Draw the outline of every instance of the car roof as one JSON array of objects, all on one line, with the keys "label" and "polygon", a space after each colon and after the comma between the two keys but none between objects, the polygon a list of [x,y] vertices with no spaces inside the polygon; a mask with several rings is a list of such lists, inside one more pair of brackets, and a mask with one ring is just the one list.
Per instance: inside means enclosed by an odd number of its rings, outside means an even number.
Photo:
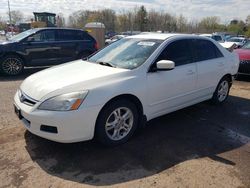
[{"label": "car roof", "polygon": [[242,37],[232,37],[229,39],[242,39],[242,40],[246,38]]},{"label": "car roof", "polygon": [[181,36],[185,38],[185,37],[188,38],[203,38],[203,39],[206,37],[202,37],[192,34],[187,34],[171,33],[153,33],[147,32],[149,33],[145,33],[136,35],[129,36],[125,38],[129,38],[146,39],[152,39],[165,40],[169,38]]},{"label": "car roof", "polygon": [[34,28],[32,29],[36,31],[43,30],[72,30],[83,31],[85,30],[73,28],[68,28],[54,27],[45,27],[43,28]]}]

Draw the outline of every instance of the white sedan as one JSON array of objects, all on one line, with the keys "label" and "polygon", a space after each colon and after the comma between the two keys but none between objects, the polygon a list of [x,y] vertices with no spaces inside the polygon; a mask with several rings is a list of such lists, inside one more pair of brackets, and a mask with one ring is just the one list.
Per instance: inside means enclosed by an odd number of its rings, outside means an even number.
[{"label": "white sedan", "polygon": [[145,122],[154,118],[200,102],[211,99],[216,104],[222,103],[227,99],[232,81],[232,76],[237,73],[239,62],[238,56],[229,52],[212,39],[192,35],[170,34],[147,34],[128,37],[120,40],[106,47],[85,61],[79,60],[47,69],[32,75],[24,80],[16,94],[14,100],[15,112],[30,132],[46,139],[66,143],[89,140],[95,137],[103,144],[111,146],[126,142],[134,133],[136,129],[140,128]]}]

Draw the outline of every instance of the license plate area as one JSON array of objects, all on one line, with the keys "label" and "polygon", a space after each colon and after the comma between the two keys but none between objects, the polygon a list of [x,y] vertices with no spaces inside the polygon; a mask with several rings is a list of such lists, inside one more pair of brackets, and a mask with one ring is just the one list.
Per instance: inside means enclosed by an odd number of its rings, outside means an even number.
[{"label": "license plate area", "polygon": [[20,120],[24,118],[23,117],[21,113],[21,111],[15,104],[14,107],[14,111],[17,116]]}]

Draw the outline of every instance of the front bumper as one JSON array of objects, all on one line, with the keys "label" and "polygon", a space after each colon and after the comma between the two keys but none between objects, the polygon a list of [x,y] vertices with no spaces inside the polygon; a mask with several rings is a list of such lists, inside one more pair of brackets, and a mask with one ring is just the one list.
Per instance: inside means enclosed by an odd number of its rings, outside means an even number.
[{"label": "front bumper", "polygon": [[[20,110],[22,121],[26,129],[32,133],[41,137],[54,141],[64,143],[69,143],[83,141],[92,139],[94,135],[95,125],[96,119],[101,108],[101,106],[96,106],[85,108],[81,108],[77,110],[73,111],[60,112],[56,111],[52,111],[38,110],[33,107],[26,104],[20,102],[18,95],[17,93],[14,98],[15,103],[14,105]],[[57,133],[48,132],[40,129],[42,125],[56,127]]]}]

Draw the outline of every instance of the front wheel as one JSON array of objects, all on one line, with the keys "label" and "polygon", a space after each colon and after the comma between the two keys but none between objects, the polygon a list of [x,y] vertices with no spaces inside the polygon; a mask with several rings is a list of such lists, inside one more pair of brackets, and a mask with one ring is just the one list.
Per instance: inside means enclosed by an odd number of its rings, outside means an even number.
[{"label": "front wheel", "polygon": [[103,144],[107,146],[113,146],[121,144],[126,142],[134,133],[137,127],[138,121],[138,112],[136,107],[132,102],[125,100],[118,100],[120,101],[115,101],[111,103],[104,107],[104,109],[100,112],[96,125],[96,136],[99,141]]},{"label": "front wheel", "polygon": [[229,94],[231,83],[230,85],[230,80],[226,77],[225,77],[221,79],[213,95],[212,100],[211,98],[212,103],[216,104],[220,104],[224,102],[227,98]]},{"label": "front wheel", "polygon": [[23,60],[19,57],[15,55],[10,55],[5,57],[4,57],[2,61],[0,63],[0,71],[4,74],[10,76],[18,75],[19,74],[23,71],[24,67],[24,65]]}]

